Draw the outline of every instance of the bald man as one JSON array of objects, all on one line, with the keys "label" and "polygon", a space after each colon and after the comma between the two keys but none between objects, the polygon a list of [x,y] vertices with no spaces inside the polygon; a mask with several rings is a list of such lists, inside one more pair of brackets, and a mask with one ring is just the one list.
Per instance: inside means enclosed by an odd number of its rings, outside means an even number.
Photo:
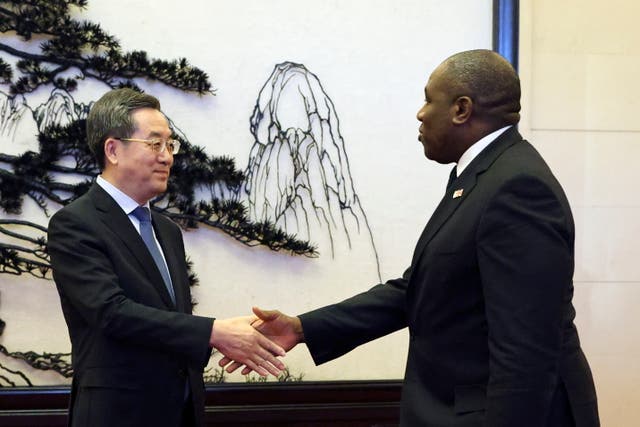
[{"label": "bald man", "polygon": [[[425,87],[425,103],[418,112],[419,138],[427,158],[442,164],[455,163],[445,194],[420,236],[409,268],[399,277],[337,304],[292,317],[279,312],[254,310],[264,323],[257,328],[286,349],[305,341],[317,365],[338,357],[357,346],[408,326],[410,339],[401,410],[401,426],[590,427],[599,425],[596,395],[590,369],[582,351],[573,319],[574,221],[565,193],[540,155],[514,128],[520,118],[520,87],[518,75],[509,62],[491,50],[472,50],[453,55],[436,68]],[[226,367],[232,371],[240,365],[231,363]]]}]

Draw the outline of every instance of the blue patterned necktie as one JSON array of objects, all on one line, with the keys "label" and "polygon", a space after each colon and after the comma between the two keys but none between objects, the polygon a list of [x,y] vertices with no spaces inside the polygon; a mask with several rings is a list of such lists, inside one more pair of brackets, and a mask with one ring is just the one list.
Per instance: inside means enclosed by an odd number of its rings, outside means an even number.
[{"label": "blue patterned necktie", "polygon": [[154,260],[156,265],[160,272],[164,281],[168,291],[174,304],[176,303],[175,294],[172,284],[167,266],[162,256],[154,238],[150,213],[148,208],[139,206],[131,212],[140,221],[140,233],[143,240]]}]

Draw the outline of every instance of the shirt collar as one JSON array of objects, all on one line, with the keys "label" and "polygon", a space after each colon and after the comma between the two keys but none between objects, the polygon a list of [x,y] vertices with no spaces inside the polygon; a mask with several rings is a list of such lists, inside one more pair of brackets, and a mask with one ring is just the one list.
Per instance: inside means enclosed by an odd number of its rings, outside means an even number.
[{"label": "shirt collar", "polygon": [[470,146],[462,155],[457,163],[457,176],[460,176],[464,170],[478,154],[484,150],[488,145],[496,139],[509,128],[512,126],[510,125],[499,129],[485,136]]},{"label": "shirt collar", "polygon": [[[96,183],[110,195],[127,215],[131,214],[132,211],[140,205],[134,200],[115,186],[103,178],[100,174],[96,179]],[[148,207],[148,202],[142,205]]]}]

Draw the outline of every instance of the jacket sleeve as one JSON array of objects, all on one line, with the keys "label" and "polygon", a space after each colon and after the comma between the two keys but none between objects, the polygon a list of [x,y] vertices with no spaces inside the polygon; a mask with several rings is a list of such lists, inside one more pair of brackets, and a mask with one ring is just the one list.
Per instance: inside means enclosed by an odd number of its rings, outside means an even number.
[{"label": "jacket sleeve", "polygon": [[495,427],[546,425],[546,418],[557,382],[562,349],[563,314],[571,303],[573,266],[573,220],[564,196],[555,184],[525,174],[506,181],[489,203],[481,218],[477,237],[479,266],[485,299],[488,330],[490,373],[487,391],[487,404],[485,425]]},{"label": "jacket sleeve", "polygon": [[336,358],[352,350],[360,345],[403,328],[407,326],[406,301],[406,292],[410,269],[400,278],[377,285],[367,291],[345,300],[339,303],[327,306],[300,315],[306,344],[316,364],[321,364]]}]

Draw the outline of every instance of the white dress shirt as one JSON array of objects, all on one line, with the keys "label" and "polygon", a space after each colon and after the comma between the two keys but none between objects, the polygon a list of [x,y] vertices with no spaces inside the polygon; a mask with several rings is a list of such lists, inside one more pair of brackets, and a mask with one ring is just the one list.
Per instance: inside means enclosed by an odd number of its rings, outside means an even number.
[{"label": "white dress shirt", "polygon": [[[139,234],[140,234],[140,222],[131,212],[139,206],[137,202],[99,175],[96,180],[96,183],[110,195],[127,215],[129,219]],[[166,265],[166,258],[160,245],[156,235],[155,230],[153,230],[153,235],[155,242]],[[149,201],[142,205],[150,209]]]},{"label": "white dress shirt", "polygon": [[457,163],[456,170],[457,176],[460,176],[466,167],[471,163],[474,158],[478,155],[488,146],[504,132],[512,126],[510,125],[499,129],[485,136],[478,141],[472,145],[464,152],[460,158]]}]

